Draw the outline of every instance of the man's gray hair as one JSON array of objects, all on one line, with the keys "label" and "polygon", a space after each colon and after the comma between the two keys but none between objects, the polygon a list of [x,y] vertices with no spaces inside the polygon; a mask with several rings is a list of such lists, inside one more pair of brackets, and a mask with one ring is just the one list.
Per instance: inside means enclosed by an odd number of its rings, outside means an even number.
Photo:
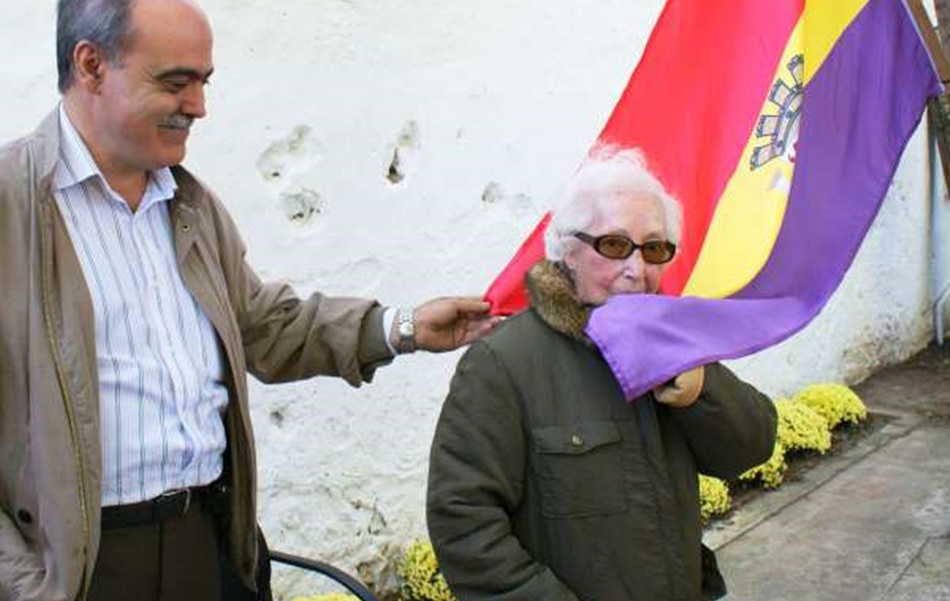
[{"label": "man's gray hair", "polygon": [[642,151],[603,145],[595,148],[561,192],[551,212],[552,217],[545,234],[545,248],[547,258],[553,261],[560,261],[582,242],[574,238],[574,233],[585,230],[593,224],[603,199],[610,197],[637,197],[650,196],[658,199],[663,207],[667,235],[672,242],[679,243],[682,219],[682,211],[679,201],[669,194],[656,177],[648,170]]},{"label": "man's gray hair", "polygon": [[74,76],[73,51],[79,42],[85,40],[97,46],[110,64],[117,64],[131,35],[131,6],[134,0],[59,0],[57,8],[57,39],[56,43],[58,78],[58,88],[62,94],[72,85]]}]

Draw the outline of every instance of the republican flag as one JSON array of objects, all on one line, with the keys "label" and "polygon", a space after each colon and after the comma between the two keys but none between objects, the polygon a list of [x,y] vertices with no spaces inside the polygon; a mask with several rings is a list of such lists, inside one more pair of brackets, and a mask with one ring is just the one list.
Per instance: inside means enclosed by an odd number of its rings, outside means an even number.
[{"label": "republican flag", "polygon": [[[880,206],[904,148],[918,122],[928,98],[941,92],[942,86],[921,32],[906,0],[734,0],[727,2],[668,0],[641,59],[597,142],[641,149],[654,173],[684,205],[684,225],[678,259],[666,270],[659,295],[617,295],[593,312],[586,331],[602,352],[630,400],[696,365],[743,356],[782,341],[815,318],[848,269]],[[542,257],[545,217],[485,294],[497,314],[510,314],[526,307],[522,281],[526,268]]]}]

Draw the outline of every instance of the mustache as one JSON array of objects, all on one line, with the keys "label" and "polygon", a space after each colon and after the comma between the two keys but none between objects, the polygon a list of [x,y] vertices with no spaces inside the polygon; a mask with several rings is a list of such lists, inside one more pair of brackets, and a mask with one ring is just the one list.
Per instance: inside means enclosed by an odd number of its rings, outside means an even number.
[{"label": "mustache", "polygon": [[177,113],[163,118],[159,123],[159,127],[183,130],[189,130],[195,118],[179,113]]}]

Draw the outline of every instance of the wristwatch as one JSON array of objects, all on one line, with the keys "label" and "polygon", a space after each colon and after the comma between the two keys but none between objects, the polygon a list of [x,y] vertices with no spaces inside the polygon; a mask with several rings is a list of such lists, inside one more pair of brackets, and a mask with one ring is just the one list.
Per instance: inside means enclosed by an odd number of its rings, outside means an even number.
[{"label": "wristwatch", "polygon": [[397,330],[399,341],[399,352],[408,353],[416,351],[415,338],[415,329],[414,310],[402,308],[397,311]]}]

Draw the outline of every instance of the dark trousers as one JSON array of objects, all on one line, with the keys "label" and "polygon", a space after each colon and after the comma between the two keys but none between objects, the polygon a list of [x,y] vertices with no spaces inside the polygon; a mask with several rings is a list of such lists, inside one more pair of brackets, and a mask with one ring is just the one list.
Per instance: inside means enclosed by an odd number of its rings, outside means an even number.
[{"label": "dark trousers", "polygon": [[125,601],[132,599],[143,601],[216,601],[222,598],[221,573],[218,544],[213,519],[199,506],[192,507],[185,515],[156,523],[102,530],[100,548],[90,590],[89,601]]}]

